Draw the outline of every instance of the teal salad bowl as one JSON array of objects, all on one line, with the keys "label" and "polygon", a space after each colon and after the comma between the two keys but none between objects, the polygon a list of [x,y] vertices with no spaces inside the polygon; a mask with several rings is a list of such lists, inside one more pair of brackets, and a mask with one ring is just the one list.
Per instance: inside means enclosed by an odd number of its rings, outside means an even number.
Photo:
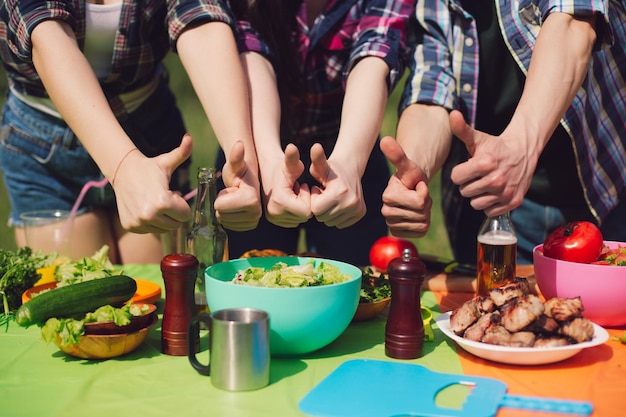
[{"label": "teal salad bowl", "polygon": [[[292,256],[294,257],[263,257],[236,259],[219,263],[208,267],[205,272],[207,300],[210,311],[216,311],[229,308],[254,308],[266,311],[270,319],[270,347],[272,356],[290,356],[306,354],[323,348],[338,338],[348,326],[353,318],[359,302],[362,272],[358,267],[334,260]],[[290,266],[304,265],[312,261],[316,268],[323,262],[337,267],[339,272],[348,275],[348,279],[342,282],[316,286],[294,287],[272,287],[241,285],[232,282],[238,272],[251,267],[261,268],[268,270],[278,263],[283,262]]]}]

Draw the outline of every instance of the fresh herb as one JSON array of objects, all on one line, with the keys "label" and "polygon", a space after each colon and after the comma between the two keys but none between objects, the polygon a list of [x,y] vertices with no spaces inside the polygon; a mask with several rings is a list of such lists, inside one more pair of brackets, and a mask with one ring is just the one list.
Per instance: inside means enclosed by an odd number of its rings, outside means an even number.
[{"label": "fresh herb", "polygon": [[391,286],[386,274],[376,274],[370,267],[367,267],[362,270],[363,271],[360,295],[360,303],[366,303],[378,301],[391,296]]},{"label": "fresh herb", "polygon": [[56,255],[45,256],[42,251],[37,251],[33,252],[31,248],[27,247],[23,247],[13,251],[0,249],[0,294],[2,295],[3,313],[4,318],[0,318],[1,323],[10,321],[9,317],[22,303],[22,296],[23,292],[34,285],[41,277],[36,270],[50,264]]},{"label": "fresh herb", "polygon": [[615,341],[619,341],[623,344],[626,344],[626,332],[624,332],[624,334],[620,337],[617,336],[613,337],[614,342]]}]

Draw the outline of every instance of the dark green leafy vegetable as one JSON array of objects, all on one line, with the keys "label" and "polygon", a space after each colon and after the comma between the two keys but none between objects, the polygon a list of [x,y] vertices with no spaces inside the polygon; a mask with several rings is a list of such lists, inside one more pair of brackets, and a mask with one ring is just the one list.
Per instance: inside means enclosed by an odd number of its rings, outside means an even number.
[{"label": "dark green leafy vegetable", "polygon": [[386,274],[376,274],[369,266],[363,269],[362,280],[360,294],[360,303],[367,303],[377,301],[391,296],[391,286]]},{"label": "dark green leafy vegetable", "polygon": [[33,252],[31,248],[27,247],[23,247],[13,251],[0,249],[0,294],[2,294],[4,315],[8,315],[15,310],[22,304],[21,298],[24,291],[34,285],[41,277],[36,270],[52,263],[53,256],[46,256],[40,251]]}]

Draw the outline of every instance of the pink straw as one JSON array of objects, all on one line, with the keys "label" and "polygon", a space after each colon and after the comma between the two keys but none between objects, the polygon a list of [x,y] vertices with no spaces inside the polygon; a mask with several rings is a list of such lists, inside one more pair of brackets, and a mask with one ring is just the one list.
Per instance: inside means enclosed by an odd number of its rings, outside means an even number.
[{"label": "pink straw", "polygon": [[100,188],[105,187],[108,183],[107,177],[102,179],[98,181],[92,180],[85,183],[69,214],[61,233],[56,245],[55,250],[56,251],[58,250],[58,246],[62,242],[69,231],[71,227],[74,218],[77,212],[80,205],[89,189],[94,186]]}]

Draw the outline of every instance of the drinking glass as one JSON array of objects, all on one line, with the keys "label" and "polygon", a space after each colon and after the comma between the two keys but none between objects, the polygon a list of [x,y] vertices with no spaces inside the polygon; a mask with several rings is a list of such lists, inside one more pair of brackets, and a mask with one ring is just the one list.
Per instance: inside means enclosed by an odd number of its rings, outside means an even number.
[{"label": "drinking glass", "polygon": [[68,210],[37,210],[22,213],[21,216],[27,246],[34,250],[40,250],[47,254],[55,251],[60,256],[71,257],[71,240],[73,221]]}]

